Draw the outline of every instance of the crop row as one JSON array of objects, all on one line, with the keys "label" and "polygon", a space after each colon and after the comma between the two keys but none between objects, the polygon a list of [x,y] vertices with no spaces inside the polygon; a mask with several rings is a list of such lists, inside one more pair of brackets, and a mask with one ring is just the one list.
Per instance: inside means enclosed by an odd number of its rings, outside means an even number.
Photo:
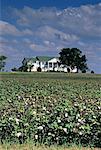
[{"label": "crop row", "polygon": [[1,117],[0,126],[0,136],[2,142],[6,140],[12,142],[17,142],[23,143],[28,140],[33,140],[33,142],[44,143],[49,145],[54,144],[68,144],[73,143],[85,145],[93,145],[101,148],[101,138],[100,140],[101,132],[101,93],[100,80],[78,80],[58,80],[52,79],[54,80],[44,79],[30,79],[26,78],[27,79],[6,79],[0,81],[0,119]]}]

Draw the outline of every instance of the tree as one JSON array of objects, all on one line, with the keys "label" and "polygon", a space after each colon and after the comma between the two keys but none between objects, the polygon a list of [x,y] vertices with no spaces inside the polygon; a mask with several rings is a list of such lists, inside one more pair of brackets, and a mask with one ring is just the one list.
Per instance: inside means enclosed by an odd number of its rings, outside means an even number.
[{"label": "tree", "polygon": [[22,66],[18,68],[18,71],[25,72],[27,72],[28,67],[26,66]]},{"label": "tree", "polygon": [[6,61],[7,57],[2,55],[1,57],[0,55],[0,71],[4,70],[4,68],[6,64],[5,59]]},{"label": "tree", "polygon": [[87,61],[86,56],[81,54],[83,53],[77,48],[63,48],[59,54],[60,54],[60,57],[59,58],[61,63],[65,65],[70,66],[72,70],[75,66],[77,69],[77,73],[79,70],[84,72],[85,71],[88,69],[86,61]]},{"label": "tree", "polygon": [[10,70],[14,71],[18,71],[19,70],[15,67]]},{"label": "tree", "polygon": [[22,62],[22,66],[18,68],[18,71],[25,72],[29,71],[28,70],[27,59],[25,57]]}]

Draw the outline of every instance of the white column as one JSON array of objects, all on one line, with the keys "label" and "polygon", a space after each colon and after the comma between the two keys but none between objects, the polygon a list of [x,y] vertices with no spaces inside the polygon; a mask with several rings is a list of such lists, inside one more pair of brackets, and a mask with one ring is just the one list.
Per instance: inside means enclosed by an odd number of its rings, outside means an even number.
[{"label": "white column", "polygon": [[58,68],[58,62],[57,65],[57,72],[58,70],[59,66]]},{"label": "white column", "polygon": [[48,72],[49,70],[49,61],[48,63]]},{"label": "white column", "polygon": [[52,61],[52,63],[52,69],[53,71],[53,67],[54,65]]}]

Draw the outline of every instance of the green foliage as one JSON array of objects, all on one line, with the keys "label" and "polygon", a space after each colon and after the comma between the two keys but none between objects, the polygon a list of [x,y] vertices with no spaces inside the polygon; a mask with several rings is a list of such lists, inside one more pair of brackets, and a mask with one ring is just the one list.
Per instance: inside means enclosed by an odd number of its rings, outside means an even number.
[{"label": "green foliage", "polygon": [[2,55],[1,57],[0,55],[0,71],[4,69],[6,62],[4,61],[8,58],[7,57]]},{"label": "green foliage", "polygon": [[41,68],[39,66],[37,69],[38,72],[41,72]]},{"label": "green foliage", "polygon": [[10,70],[14,71],[18,71],[19,70],[15,67]]},{"label": "green foliage", "polygon": [[95,71],[91,70],[91,73],[94,74],[94,72]]},{"label": "green foliage", "polygon": [[62,64],[64,64],[71,67],[72,68],[74,68],[76,65],[77,69],[77,73],[78,71],[79,70],[80,70],[84,72],[85,71],[88,69],[86,62],[87,60],[85,55],[82,55],[82,53],[79,49],[75,48],[70,48],[72,49],[68,48],[63,48],[59,54],[60,54],[60,58],[59,58]]},{"label": "green foliage", "polygon": [[27,64],[26,66],[22,66],[18,68],[18,71],[25,72],[27,72],[28,66],[27,68]]},{"label": "green foliage", "polygon": [[[23,143],[29,139],[33,140],[33,142],[37,143],[42,143],[50,145],[53,144],[68,144],[74,143],[78,144],[80,143],[85,146],[90,145],[101,147],[100,129],[101,125],[100,114],[101,116],[101,76],[96,77],[96,76],[82,76],[61,74],[52,74],[44,74],[38,73],[34,75],[32,74],[17,74],[5,75],[0,82],[0,119],[1,117],[0,126],[0,137],[2,142],[6,140],[10,142],[18,142]],[[39,80],[40,76],[42,78]]]},{"label": "green foliage", "polygon": [[18,68],[18,71],[25,72],[29,71],[28,70],[27,59],[25,57],[22,62],[22,66]]}]

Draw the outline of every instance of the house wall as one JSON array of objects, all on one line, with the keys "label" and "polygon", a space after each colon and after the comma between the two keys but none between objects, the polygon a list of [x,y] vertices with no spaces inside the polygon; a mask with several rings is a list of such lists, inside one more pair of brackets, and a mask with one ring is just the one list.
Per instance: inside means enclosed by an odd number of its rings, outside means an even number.
[{"label": "house wall", "polygon": [[33,65],[33,68],[32,66],[31,71],[36,72],[38,67],[40,67],[44,73],[44,71],[57,71],[64,72],[68,72],[67,68],[68,68],[71,70],[69,71],[74,73],[77,72],[77,68],[76,67],[73,69],[70,68],[71,67],[66,67],[63,65],[59,66],[58,63],[59,61],[60,63],[59,58],[54,58],[50,60],[47,62],[47,67],[45,66],[46,64],[46,62],[43,62],[37,61],[34,63],[29,62],[29,65]]},{"label": "house wall", "polygon": [[41,62],[37,61],[34,63],[32,63],[33,67],[32,66],[31,71],[34,71],[32,72],[37,71],[38,66],[39,67],[43,70],[41,71],[46,71],[48,70],[44,68],[44,67],[46,63],[47,62]]},{"label": "house wall", "polygon": [[[58,71],[58,66],[59,68],[58,64],[59,60],[58,58],[54,58],[48,61],[48,70],[50,71],[54,71],[52,70],[57,71]],[[51,67],[50,65],[51,63]]]},{"label": "house wall", "polygon": [[46,63],[47,62],[40,62],[40,67],[43,69]]},{"label": "house wall", "polygon": [[37,70],[37,69],[34,65],[31,69],[31,72],[36,72]]},{"label": "house wall", "polygon": [[71,70],[72,73],[76,73],[77,72],[77,68],[75,67],[76,68],[72,69]]},{"label": "house wall", "polygon": [[34,62],[36,63],[32,63],[33,67],[31,69],[32,72],[36,72],[38,67],[39,67],[39,61]]},{"label": "house wall", "polygon": [[59,62],[59,59],[58,58],[54,58],[50,60],[47,62],[52,62],[57,63],[58,60]]}]

